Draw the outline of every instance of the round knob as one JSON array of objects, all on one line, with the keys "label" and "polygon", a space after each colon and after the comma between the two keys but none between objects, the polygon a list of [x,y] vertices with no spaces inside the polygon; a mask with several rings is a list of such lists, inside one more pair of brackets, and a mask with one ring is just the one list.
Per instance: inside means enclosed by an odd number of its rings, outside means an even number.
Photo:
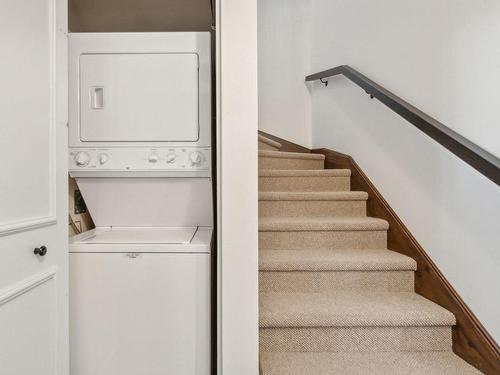
[{"label": "round knob", "polygon": [[81,151],[83,152],[79,152],[75,155],[74,160],[77,166],[82,167],[84,167],[88,165],[90,161],[90,156],[87,152]]},{"label": "round knob", "polygon": [[34,254],[37,255],[41,256],[45,256],[47,252],[47,247],[45,246],[40,246],[39,248],[35,248],[34,250]]},{"label": "round knob", "polygon": [[109,157],[107,154],[103,153],[99,155],[99,163],[102,165],[106,163],[108,161]]},{"label": "round knob", "polygon": [[174,153],[169,153],[168,155],[167,153],[166,159],[167,163],[171,164],[172,163],[176,160],[176,154]]},{"label": "round knob", "polygon": [[190,160],[193,165],[198,165],[202,163],[203,157],[201,153],[196,151],[190,154]]},{"label": "round knob", "polygon": [[158,155],[155,153],[151,153],[148,158],[148,161],[151,163],[156,163],[159,159]]}]

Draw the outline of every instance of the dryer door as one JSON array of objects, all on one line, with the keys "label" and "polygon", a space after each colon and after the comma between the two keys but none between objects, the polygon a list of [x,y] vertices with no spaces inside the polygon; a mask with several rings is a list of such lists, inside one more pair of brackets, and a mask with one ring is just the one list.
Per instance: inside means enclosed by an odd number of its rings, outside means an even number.
[{"label": "dryer door", "polygon": [[194,53],[182,53],[118,54],[81,54],[79,63],[80,73],[79,91],[80,97],[80,139],[85,142],[168,142],[183,141],[190,142],[198,140],[199,134],[198,107],[199,103],[198,76],[198,55]]}]

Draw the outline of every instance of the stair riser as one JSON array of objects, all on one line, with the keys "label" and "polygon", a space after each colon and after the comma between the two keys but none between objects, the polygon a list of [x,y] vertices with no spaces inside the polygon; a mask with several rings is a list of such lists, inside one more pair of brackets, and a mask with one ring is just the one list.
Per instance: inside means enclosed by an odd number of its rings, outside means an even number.
[{"label": "stair riser", "polygon": [[403,375],[479,375],[483,374],[471,366],[450,351],[427,351],[423,352],[342,352],[332,353],[264,352],[259,353],[262,367],[261,375],[312,375],[388,375],[392,374]]},{"label": "stair riser", "polygon": [[350,191],[350,177],[309,177],[259,177],[259,192],[325,192],[346,191]]},{"label": "stair riser", "polygon": [[325,271],[317,272],[305,271],[293,272],[259,271],[259,290],[262,292],[296,292],[307,293],[312,292],[351,291],[364,291],[371,290],[375,291],[406,292],[414,292],[414,271]]},{"label": "stair riser", "polygon": [[259,217],[361,217],[366,216],[366,201],[333,201],[259,201]]},{"label": "stair riser", "polygon": [[267,169],[290,170],[301,170],[320,169],[324,169],[324,160],[310,159],[285,158],[261,157],[259,159],[259,169]]},{"label": "stair riser", "polygon": [[450,351],[452,346],[451,327],[444,326],[436,327],[365,327],[289,328],[260,328],[260,351],[265,352],[364,352],[411,351]]},{"label": "stair riser", "polygon": [[385,249],[387,245],[387,231],[309,231],[269,232],[259,231],[259,249],[287,250],[308,249]]},{"label": "stair riser", "polygon": [[279,151],[279,148],[273,146],[263,142],[258,141],[258,149],[261,150]]}]

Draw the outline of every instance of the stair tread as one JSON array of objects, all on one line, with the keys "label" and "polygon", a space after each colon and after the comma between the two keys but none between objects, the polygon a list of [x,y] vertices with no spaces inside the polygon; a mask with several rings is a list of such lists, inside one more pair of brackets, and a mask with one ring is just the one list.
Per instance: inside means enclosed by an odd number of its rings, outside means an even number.
[{"label": "stair tread", "polygon": [[321,154],[306,153],[292,152],[288,152],[268,150],[258,150],[258,157],[279,158],[297,159],[316,160],[325,160],[325,156]]},{"label": "stair tread", "polygon": [[275,148],[279,149],[282,147],[281,143],[278,142],[268,138],[259,134],[258,137],[258,141],[269,145]]},{"label": "stair tread", "polygon": [[423,352],[339,352],[335,353],[273,352],[267,352],[261,353],[261,360],[263,375],[329,375],[333,374],[356,375],[372,374],[377,375],[411,375],[416,374],[437,375],[446,374],[465,375],[482,374],[452,352],[437,352],[425,351]]},{"label": "stair tread", "polygon": [[370,271],[401,271],[406,270],[415,271],[417,267],[415,260],[411,258],[393,251],[384,249],[363,250],[354,249],[330,250],[326,249],[316,249],[312,250],[261,250],[259,253],[259,270],[262,271]]},{"label": "stair tread", "polygon": [[389,224],[386,220],[370,217],[312,217],[266,217],[259,219],[259,231],[367,231],[386,230],[389,228]]},{"label": "stair tread", "polygon": [[358,200],[365,201],[368,199],[368,193],[360,191],[339,191],[335,192],[263,192],[259,193],[259,200],[262,201],[360,201]]},{"label": "stair tread", "polygon": [[259,177],[351,177],[351,169],[308,169],[304,170],[274,169],[260,169],[259,172]]},{"label": "stair tread", "polygon": [[399,326],[405,327],[426,326],[453,326],[456,322],[454,315],[442,307],[413,292],[378,292],[346,291],[339,292],[296,293],[288,292],[261,292],[259,300],[260,308],[260,327],[376,327]]}]

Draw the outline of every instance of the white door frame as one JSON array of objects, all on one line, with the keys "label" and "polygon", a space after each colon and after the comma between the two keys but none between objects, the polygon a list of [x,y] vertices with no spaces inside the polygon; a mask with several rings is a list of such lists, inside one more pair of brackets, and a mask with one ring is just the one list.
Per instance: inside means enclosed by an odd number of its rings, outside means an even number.
[{"label": "white door frame", "polygon": [[[0,268],[0,373],[31,374],[35,371],[40,374],[68,374],[68,298],[67,246],[68,242],[67,201],[68,188],[67,171],[67,0],[33,0],[19,1],[11,0],[2,2],[0,16],[0,43],[5,53],[0,64],[4,86],[0,98],[3,106],[0,115],[1,153],[3,161],[0,188],[0,253],[1,257]],[[40,250],[42,245],[49,249],[46,253]]]},{"label": "white door frame", "polygon": [[216,13],[217,135],[217,164],[218,188],[217,195],[218,217],[218,373],[225,375],[258,375],[258,215],[257,211],[258,195],[257,140],[258,123],[257,90],[257,0],[216,0]]}]

